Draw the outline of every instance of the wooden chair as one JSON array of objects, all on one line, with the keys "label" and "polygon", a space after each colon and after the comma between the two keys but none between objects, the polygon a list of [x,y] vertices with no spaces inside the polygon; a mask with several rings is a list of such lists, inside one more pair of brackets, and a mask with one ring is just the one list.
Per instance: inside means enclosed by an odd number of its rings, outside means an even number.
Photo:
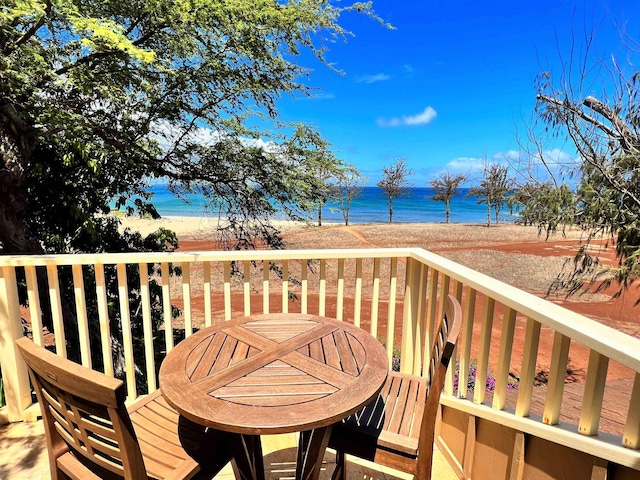
[{"label": "wooden chair", "polygon": [[166,403],[158,391],[136,401],[127,409],[124,404],[125,390],[123,382],[64,359],[33,343],[30,339],[24,337],[15,341],[28,366],[30,376],[40,404],[44,423],[52,479],[144,479],[211,478],[232,458],[226,434],[197,425],[181,417]]},{"label": "wooden chair", "polygon": [[451,295],[446,299],[444,316],[437,330],[433,345],[428,378],[391,371],[378,398],[359,412],[348,417],[334,426],[328,446],[336,450],[336,467],[332,479],[347,480],[345,454],[353,455],[414,475],[416,479],[427,480],[431,478],[432,461],[436,419],[440,395],[443,388],[446,371],[461,327],[462,315],[459,302]]}]

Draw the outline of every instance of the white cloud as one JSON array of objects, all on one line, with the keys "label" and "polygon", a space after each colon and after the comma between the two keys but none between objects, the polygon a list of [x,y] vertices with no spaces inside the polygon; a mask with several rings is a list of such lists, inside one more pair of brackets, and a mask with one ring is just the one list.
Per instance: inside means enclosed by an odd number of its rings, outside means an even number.
[{"label": "white cloud", "polygon": [[409,125],[416,125],[427,124],[437,116],[437,113],[432,107],[428,106],[422,113],[412,116],[407,117],[403,117],[404,121]]},{"label": "white cloud", "polygon": [[526,179],[532,177],[541,181],[546,181],[553,177],[557,180],[566,180],[567,174],[573,170],[580,162],[580,158],[559,148],[553,148],[540,151],[529,152],[525,150],[511,150],[504,152],[499,152],[491,156],[493,160],[500,163],[507,163],[516,174],[521,176]]},{"label": "white cloud", "polygon": [[357,83],[363,83],[370,84],[378,82],[390,80],[391,76],[384,73],[379,73],[372,75],[364,75],[356,77],[354,81]]},{"label": "white cloud", "polygon": [[572,182],[569,174],[579,166],[580,162],[580,158],[564,151],[558,148],[554,148],[532,154],[525,164],[529,170],[530,174],[541,180],[548,180],[553,178],[557,181],[565,181]]},{"label": "white cloud", "polygon": [[574,164],[578,159],[560,149],[556,148],[555,149],[547,150],[542,153],[543,158],[548,162],[554,163],[560,165]]},{"label": "white cloud", "polygon": [[264,149],[265,151],[274,153],[280,151],[280,147],[278,144],[271,141],[265,141],[261,138],[255,139],[251,138],[241,137],[240,140],[243,145],[249,147],[255,147]]},{"label": "white cloud", "polygon": [[503,152],[498,152],[492,155],[492,160],[496,162],[507,162],[513,165],[520,165],[532,163],[540,163],[542,158],[548,165],[562,165],[566,166],[575,164],[579,158],[558,148],[554,148],[541,151],[532,152],[513,150]]},{"label": "white cloud", "polygon": [[303,95],[305,96],[297,96],[293,99],[299,101],[311,101],[330,100],[336,98],[334,93],[322,91],[318,91],[316,94],[312,92],[310,96]]},{"label": "white cloud", "polygon": [[431,122],[437,116],[437,112],[431,106],[427,106],[424,111],[418,114],[407,116],[397,117],[389,119],[380,118],[377,122],[379,126],[386,127],[404,126],[425,125]]},{"label": "white cloud", "polygon": [[480,172],[483,170],[484,162],[484,158],[466,157],[459,157],[448,162],[445,169],[453,173],[460,173],[467,174],[475,172]]},{"label": "white cloud", "polygon": [[[229,135],[219,131],[204,127],[196,127],[183,137],[183,130],[167,122],[159,122],[154,125],[153,130],[152,137],[158,141],[160,147],[165,151],[169,151],[178,140],[184,143],[195,143],[207,147],[211,147],[219,142]],[[279,151],[279,145],[271,141],[265,141],[259,138],[240,137],[240,141],[243,145],[261,148],[270,152],[275,152]]]},{"label": "white cloud", "polygon": [[324,92],[310,97],[311,100],[322,100],[335,99],[335,95],[334,93]]},{"label": "white cloud", "polygon": [[497,162],[507,161],[510,163],[516,163],[520,161],[523,157],[523,152],[515,150],[510,150],[506,152],[499,152],[493,155],[492,159]]},{"label": "white cloud", "polygon": [[[568,168],[578,162],[579,158],[558,148],[553,148],[535,154],[520,150],[509,150],[490,154],[485,157],[459,157],[449,161],[439,173],[446,171],[456,174],[464,174],[476,180],[482,177],[486,158],[490,163],[504,165],[509,167],[509,175],[520,181],[525,181],[532,177],[540,181],[545,181],[553,177],[557,179],[563,179]],[[541,155],[545,159],[546,167],[540,160]]]}]

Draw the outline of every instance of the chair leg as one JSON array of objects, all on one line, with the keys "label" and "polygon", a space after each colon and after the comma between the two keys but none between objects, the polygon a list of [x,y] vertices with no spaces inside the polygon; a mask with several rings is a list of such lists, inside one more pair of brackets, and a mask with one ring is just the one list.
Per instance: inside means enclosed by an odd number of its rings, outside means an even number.
[{"label": "chair leg", "polygon": [[336,462],[335,470],[332,475],[331,480],[346,480],[346,466],[345,453],[337,449],[335,458]]}]

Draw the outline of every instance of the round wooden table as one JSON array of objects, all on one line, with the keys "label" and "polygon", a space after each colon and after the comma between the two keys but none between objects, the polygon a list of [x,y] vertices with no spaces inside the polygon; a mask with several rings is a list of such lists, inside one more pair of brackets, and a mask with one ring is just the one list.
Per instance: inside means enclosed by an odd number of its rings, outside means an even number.
[{"label": "round wooden table", "polygon": [[245,317],[221,323],[200,331],[181,342],[168,354],[160,369],[160,388],[165,399],[183,416],[199,424],[234,433],[234,469],[240,478],[263,479],[264,473],[259,435],[301,431],[296,476],[300,479],[318,479],[322,460],[333,424],[362,408],[378,395],[385,381],[388,370],[387,355],[381,343],[365,331],[348,323],[308,314],[266,314]]}]

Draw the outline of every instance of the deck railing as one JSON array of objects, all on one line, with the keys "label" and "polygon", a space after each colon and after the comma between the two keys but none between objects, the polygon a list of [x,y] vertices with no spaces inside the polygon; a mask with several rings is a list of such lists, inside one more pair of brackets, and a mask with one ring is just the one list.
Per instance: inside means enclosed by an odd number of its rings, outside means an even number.
[{"label": "deck railing", "polygon": [[[7,405],[0,412],[7,421],[21,420],[32,399],[24,365],[13,347],[13,340],[23,334],[22,318],[27,319],[36,344],[53,343],[56,352],[126,381],[129,398],[156,390],[159,363],[182,335],[188,336],[197,328],[251,313],[288,312],[314,313],[348,321],[369,331],[386,345],[390,369],[397,363],[402,371],[422,374],[435,322],[442,312],[444,293],[453,293],[463,305],[464,324],[456,355],[456,368],[450,368],[443,394],[439,443],[462,477],[470,478],[479,418],[516,431],[512,456],[524,458],[526,440],[530,435],[593,457],[604,462],[640,471],[640,340],[422,249],[362,249],[358,250],[329,250],[121,254],[0,257],[0,358]],[[589,359],[579,415],[572,426],[563,417],[563,394],[571,351]],[[607,370],[614,363],[617,371],[628,369],[629,385],[626,404],[607,405]],[[611,434],[600,429],[602,411],[624,410],[622,431]],[[540,370],[545,379],[543,408],[537,412],[534,400],[539,393]],[[550,348],[550,361],[546,365],[537,351]],[[454,426],[462,420],[449,412],[463,412],[465,425]],[[452,445],[457,435],[464,439],[464,446]],[[53,335],[44,335],[43,321]]]}]

